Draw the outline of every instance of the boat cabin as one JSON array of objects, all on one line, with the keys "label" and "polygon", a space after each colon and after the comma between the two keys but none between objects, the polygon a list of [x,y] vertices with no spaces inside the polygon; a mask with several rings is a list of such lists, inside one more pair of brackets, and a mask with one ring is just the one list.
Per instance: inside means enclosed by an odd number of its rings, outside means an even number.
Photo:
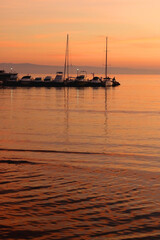
[{"label": "boat cabin", "polygon": [[56,82],[63,82],[63,72],[57,72],[54,80]]}]

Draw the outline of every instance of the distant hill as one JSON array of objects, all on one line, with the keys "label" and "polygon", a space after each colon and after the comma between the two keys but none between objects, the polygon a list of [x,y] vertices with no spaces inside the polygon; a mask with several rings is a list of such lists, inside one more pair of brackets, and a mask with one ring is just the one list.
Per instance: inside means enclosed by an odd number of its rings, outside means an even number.
[{"label": "distant hill", "polygon": [[[21,74],[21,73],[30,74],[54,74],[58,71],[63,71],[64,67],[62,66],[42,65],[33,64],[27,63],[0,63],[0,69],[2,69],[8,71],[10,71],[12,67],[14,72],[15,71]],[[147,69],[149,68],[143,69],[128,68],[114,67],[108,67],[108,74],[116,75],[119,74],[160,74],[160,69]],[[74,65],[70,66],[70,74],[75,74],[77,73],[77,69],[79,69],[79,74],[80,72],[81,71],[85,71],[89,74],[94,72],[96,74],[104,74],[104,67],[86,66],[77,66]]]}]

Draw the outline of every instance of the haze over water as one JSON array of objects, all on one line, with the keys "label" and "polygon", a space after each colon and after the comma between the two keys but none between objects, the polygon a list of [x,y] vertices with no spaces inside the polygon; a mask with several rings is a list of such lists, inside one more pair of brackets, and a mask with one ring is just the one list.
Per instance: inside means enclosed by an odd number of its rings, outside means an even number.
[{"label": "haze over water", "polygon": [[0,239],[107,239],[111,240],[128,239],[146,240],[151,239],[160,239],[160,150],[159,146],[160,138],[160,101],[159,97],[160,81],[160,76],[154,75],[120,75],[116,77],[122,85],[112,88],[0,88],[0,122],[0,191],[1,195],[0,202],[1,209],[0,224]]}]

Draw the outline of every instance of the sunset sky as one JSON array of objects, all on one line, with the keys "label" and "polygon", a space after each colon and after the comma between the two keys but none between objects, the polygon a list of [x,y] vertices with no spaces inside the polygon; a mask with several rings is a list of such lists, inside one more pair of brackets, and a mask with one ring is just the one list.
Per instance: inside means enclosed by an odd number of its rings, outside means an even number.
[{"label": "sunset sky", "polygon": [[69,34],[70,54],[70,62],[74,65],[82,65],[103,66],[105,58],[105,39],[108,35],[108,51],[109,65],[115,67],[115,66],[124,67],[143,67],[156,68],[160,67],[160,0],[67,0],[0,0],[0,6],[1,10],[0,19],[0,62],[25,63],[29,63],[49,65],[63,65],[66,42],[66,35]]}]

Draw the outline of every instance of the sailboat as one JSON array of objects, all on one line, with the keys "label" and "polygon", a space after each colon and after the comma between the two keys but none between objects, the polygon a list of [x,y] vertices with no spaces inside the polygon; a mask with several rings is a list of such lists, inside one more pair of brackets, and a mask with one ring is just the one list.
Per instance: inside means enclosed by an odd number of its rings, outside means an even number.
[{"label": "sailboat", "polygon": [[72,86],[73,82],[74,82],[73,77],[72,79],[69,75],[69,34],[67,34],[66,48],[65,57],[64,69],[64,73],[63,77],[64,85],[68,86]]},{"label": "sailboat", "polygon": [[112,86],[112,78],[108,77],[108,63],[107,62],[108,58],[107,54],[108,56],[108,49],[107,51],[108,43],[108,37],[106,37],[106,52],[105,67],[105,77],[103,79],[104,84],[105,82],[105,86],[109,87]]},{"label": "sailboat", "polygon": [[[69,76],[69,35],[67,34],[66,50],[65,57],[64,72],[64,82],[66,86],[70,87],[74,87],[79,86],[79,82],[75,80],[78,78],[73,78]],[[77,77],[79,77],[78,75]]]},{"label": "sailboat", "polygon": [[[69,80],[69,34],[67,34],[66,48],[65,57],[64,72],[64,81],[67,80]],[[66,77],[67,74],[67,79]]]},{"label": "sailboat", "polygon": [[94,73],[92,73],[93,77],[89,82],[89,86],[94,87],[100,87],[104,85],[102,81],[102,78],[98,76],[95,76]]},{"label": "sailboat", "polygon": [[66,83],[66,75],[67,73],[67,78],[69,78],[69,56],[68,51],[69,53],[69,46],[68,48],[69,42],[69,35],[67,34],[66,50],[65,57],[64,72],[64,73],[61,71],[56,72],[56,75],[52,82],[52,85],[56,87],[61,87],[65,85]]}]

